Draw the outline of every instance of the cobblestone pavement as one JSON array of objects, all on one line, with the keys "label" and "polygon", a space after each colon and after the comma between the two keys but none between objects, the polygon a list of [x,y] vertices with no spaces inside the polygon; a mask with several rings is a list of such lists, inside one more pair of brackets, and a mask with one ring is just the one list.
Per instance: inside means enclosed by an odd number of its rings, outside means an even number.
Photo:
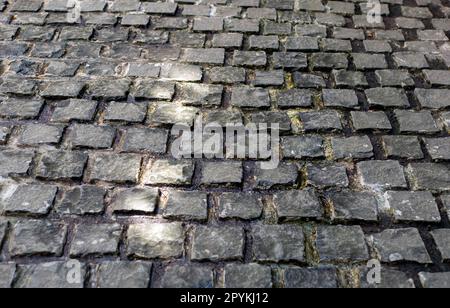
[{"label": "cobblestone pavement", "polygon": [[[364,1],[288,0],[179,0],[164,2],[129,0],[81,0],[81,21],[66,0],[0,0],[0,174],[1,178],[0,221],[0,287],[433,287],[450,285],[450,81],[450,2],[446,0],[381,0],[382,23],[370,24],[367,19],[368,4]],[[170,154],[173,138],[169,133],[173,123],[193,123],[194,115],[202,113],[207,121],[281,123],[283,161],[276,170],[263,170],[257,161],[196,159],[175,161]],[[368,260],[381,261],[381,285],[368,283]]]}]

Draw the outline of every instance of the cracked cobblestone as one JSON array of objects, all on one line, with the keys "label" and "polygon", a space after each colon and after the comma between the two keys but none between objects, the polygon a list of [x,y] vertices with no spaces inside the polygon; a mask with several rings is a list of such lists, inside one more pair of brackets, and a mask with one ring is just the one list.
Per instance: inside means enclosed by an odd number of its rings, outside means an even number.
[{"label": "cracked cobblestone", "polygon": [[[126,287],[260,288],[267,287],[386,287],[449,287],[450,151],[450,71],[448,1],[408,0],[381,1],[381,23],[369,23],[366,16],[370,8],[365,2],[312,0],[208,0],[202,1],[82,0],[79,19],[67,20],[73,10],[66,0],[0,0],[0,288],[62,287],[97,288]],[[171,127],[181,123],[194,127],[196,115],[203,115],[203,123],[280,124],[280,165],[266,171],[260,159],[231,157],[227,148],[224,158],[174,158],[171,152],[177,145]],[[382,261],[382,284],[368,284],[366,262],[372,258]],[[80,261],[81,281],[73,284],[67,281],[68,262]]]}]

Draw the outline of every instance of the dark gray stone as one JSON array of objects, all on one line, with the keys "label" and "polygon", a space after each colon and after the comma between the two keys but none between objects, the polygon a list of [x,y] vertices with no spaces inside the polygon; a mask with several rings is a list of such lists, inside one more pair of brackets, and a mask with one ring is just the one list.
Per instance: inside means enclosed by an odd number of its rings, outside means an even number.
[{"label": "dark gray stone", "polygon": [[244,230],[239,227],[217,227],[197,226],[194,231],[192,245],[191,259],[194,261],[208,261],[240,260],[243,258],[244,248]]}]

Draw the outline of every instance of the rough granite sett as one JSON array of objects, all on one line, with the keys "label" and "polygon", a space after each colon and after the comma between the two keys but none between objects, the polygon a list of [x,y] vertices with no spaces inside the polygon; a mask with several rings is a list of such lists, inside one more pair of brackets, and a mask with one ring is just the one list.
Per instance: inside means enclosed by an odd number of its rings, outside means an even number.
[{"label": "rough granite sett", "polygon": [[440,222],[441,218],[438,207],[433,196],[430,192],[398,192],[390,191],[385,193],[385,203],[383,207],[383,211],[392,212],[394,217],[397,222],[408,221],[414,221],[434,223]]},{"label": "rough granite sett", "polygon": [[359,159],[370,158],[374,155],[373,151],[373,147],[370,138],[367,136],[355,136],[353,137],[344,138],[338,137],[332,137],[331,141],[333,152],[333,157],[336,159]]},{"label": "rough granite sett", "polygon": [[117,288],[149,288],[150,283],[152,264],[145,262],[137,262],[115,261],[107,261],[96,265],[94,269],[94,276],[92,280],[92,287],[97,288],[104,288],[108,289]]},{"label": "rough granite sett", "polygon": [[318,226],[316,244],[320,260],[320,262],[345,261],[368,261],[369,255],[363,231],[360,226]]},{"label": "rough granite sett", "polygon": [[285,288],[300,288],[304,289],[311,288],[316,288],[333,289],[338,288],[338,281],[337,272],[335,268],[331,267],[305,268],[290,267],[285,270],[284,274]]},{"label": "rough granite sett", "polygon": [[162,185],[166,184],[173,185],[191,185],[194,172],[194,162],[188,161],[180,161],[160,160],[156,160],[145,170],[144,177],[144,183],[150,185]]},{"label": "rough granite sett", "polygon": [[220,219],[236,219],[249,220],[256,219],[261,217],[263,208],[263,204],[261,198],[254,194],[248,193],[224,193],[217,197],[218,211]]},{"label": "rough granite sett", "polygon": [[385,136],[382,138],[382,142],[386,157],[389,158],[419,159],[423,159],[424,155],[421,148],[420,142],[418,138],[413,136]]},{"label": "rough granite sett", "polygon": [[93,215],[102,213],[104,209],[104,198],[107,190],[93,186],[84,185],[60,191],[55,204],[55,212],[60,214],[75,215]]},{"label": "rough granite sett", "polygon": [[419,277],[422,287],[428,289],[434,289],[449,288],[450,286],[450,272],[435,273],[421,272],[420,271],[419,276]]},{"label": "rough granite sett", "polygon": [[230,264],[225,266],[224,273],[224,284],[226,288],[272,288],[272,275],[271,268],[267,266],[252,263],[243,265],[239,264]]},{"label": "rough granite sett", "polygon": [[382,262],[387,263],[392,263],[401,261],[414,262],[424,264],[428,264],[432,262],[423,241],[417,229],[413,228],[407,228],[405,229],[392,229],[386,230],[380,233],[368,236],[368,240],[379,255]]},{"label": "rough granite sett", "polygon": [[133,154],[98,154],[89,157],[89,167],[88,178],[90,182],[97,181],[101,181],[123,183],[129,182],[133,183],[137,183],[141,164],[141,156]]},{"label": "rough granite sett", "polygon": [[244,230],[240,227],[233,227],[229,226],[219,227],[197,226],[193,233],[192,247],[191,260],[196,261],[217,261],[236,260],[240,260],[243,258],[244,250]]},{"label": "rough granite sett", "polygon": [[170,265],[166,268],[162,278],[161,287],[166,288],[212,288],[214,283],[214,274],[212,270],[207,267],[196,265]]},{"label": "rough granite sett", "polygon": [[113,255],[117,253],[119,246],[119,240],[122,233],[122,227],[118,224],[102,224],[86,225],[82,224],[75,227],[75,234],[72,245],[70,249],[70,257],[94,255]]},{"label": "rough granite sett", "polygon": [[155,212],[158,203],[159,195],[159,190],[156,188],[139,188],[134,188],[115,191],[112,202],[110,206],[113,212],[117,214],[134,214],[138,213],[143,214],[150,214]]},{"label": "rough granite sett", "polygon": [[309,189],[301,191],[291,191],[279,192],[274,195],[273,199],[277,212],[280,221],[289,221],[301,219],[314,218],[319,218],[323,216],[323,211],[322,206],[317,195],[313,189]]},{"label": "rough granite sett", "polygon": [[2,187],[2,199],[0,203],[0,210],[6,214],[24,214],[40,216],[47,215],[51,209],[58,189],[56,186],[44,185],[11,185]]},{"label": "rough granite sett", "polygon": [[75,283],[69,283],[67,277],[70,270],[68,267],[72,264],[70,259],[68,262],[61,261],[33,264],[18,265],[17,274],[18,278],[14,285],[15,288],[27,288],[31,289],[36,288],[74,288],[76,289],[83,288],[84,284],[84,280],[87,274],[86,267],[82,262],[81,265],[80,281]]},{"label": "rough granite sett", "polygon": [[253,247],[253,260],[261,262],[275,262],[292,261],[303,262],[305,259],[305,254],[304,235],[301,227],[296,225],[257,225],[252,229]]},{"label": "rough granite sett", "polygon": [[367,161],[361,162],[357,164],[358,172],[360,176],[361,184],[366,187],[374,189],[395,188],[407,188],[407,183],[405,177],[403,168],[399,162],[390,160],[385,161],[377,160],[379,161]]},{"label": "rough granite sett", "polygon": [[344,221],[345,220],[378,221],[378,203],[376,195],[366,192],[360,192],[344,191],[342,192],[332,193],[328,198],[332,205],[332,209],[331,218],[334,220]]},{"label": "rough granite sett", "polygon": [[191,192],[173,191],[169,191],[167,197],[168,199],[165,205],[165,208],[163,213],[163,217],[167,219],[178,220],[184,220],[188,221],[192,220],[197,221],[206,221],[208,213],[207,204],[207,194],[198,192]]},{"label": "rough granite sett", "polygon": [[144,259],[160,259],[177,258],[181,257],[184,251],[183,245],[184,243],[184,234],[183,225],[180,223],[144,223],[142,224],[133,224],[129,226],[127,234],[126,252],[129,257],[134,257]]},{"label": "rough granite sett", "polygon": [[67,230],[67,226],[63,224],[40,220],[25,220],[23,221],[19,221],[13,224],[9,244],[9,254],[14,257],[38,255],[53,256],[61,256],[63,252],[63,248],[66,237]]}]

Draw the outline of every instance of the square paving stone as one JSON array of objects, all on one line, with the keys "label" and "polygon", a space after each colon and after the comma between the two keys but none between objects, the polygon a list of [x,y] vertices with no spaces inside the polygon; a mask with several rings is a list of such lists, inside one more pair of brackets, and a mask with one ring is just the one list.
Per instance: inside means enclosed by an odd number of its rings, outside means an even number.
[{"label": "square paving stone", "polygon": [[27,124],[21,128],[19,135],[18,143],[21,145],[28,145],[51,144],[56,144],[61,140],[64,128],[65,127],[57,125],[35,124]]},{"label": "square paving stone", "polygon": [[234,106],[244,108],[255,108],[270,107],[270,100],[269,91],[265,89],[261,88],[240,87],[236,87],[232,89],[232,93],[231,104]]},{"label": "square paving stone", "polygon": [[107,190],[93,186],[82,185],[84,186],[75,187],[61,191],[57,199],[55,206],[55,212],[60,214],[77,215],[88,215],[99,214],[103,212],[104,208],[104,198]]},{"label": "square paving stone", "polygon": [[163,129],[141,128],[128,128],[124,133],[122,138],[123,138],[122,150],[125,152],[147,152],[157,154],[165,154],[167,147],[168,135],[168,131]]},{"label": "square paving stone", "polygon": [[161,68],[161,72],[160,77],[168,80],[175,81],[201,81],[203,76],[203,72],[201,67],[196,65],[168,64],[163,64]]},{"label": "square paving stone", "polygon": [[150,108],[155,109],[149,115],[147,122],[153,125],[179,124],[192,126],[195,118],[199,111],[199,109],[194,107],[188,107],[177,104],[167,103],[162,104],[157,104],[155,107],[153,106]]},{"label": "square paving stone", "polygon": [[437,229],[433,231],[432,230],[431,234],[438,249],[440,253],[441,257],[443,261],[447,261],[450,260],[450,229]]},{"label": "square paving stone", "polygon": [[337,70],[333,70],[332,73],[333,80],[334,80],[337,86],[360,87],[366,87],[369,85],[366,77],[364,73],[362,72],[357,71]]},{"label": "square paving stone", "polygon": [[209,70],[209,77],[212,83],[222,83],[227,84],[244,83],[246,80],[246,71],[244,68],[228,67],[214,67]]},{"label": "square paving stone", "polygon": [[181,61],[184,62],[198,64],[210,64],[223,65],[225,58],[225,49],[221,48],[197,49],[192,48],[184,49],[184,52],[181,58]]},{"label": "square paving stone", "polygon": [[82,177],[85,166],[88,159],[88,155],[83,152],[55,151],[51,151],[43,154],[39,158],[37,163],[36,176],[41,178],[57,180],[60,179],[74,179]]},{"label": "square paving stone", "polygon": [[390,121],[386,113],[382,111],[371,111],[367,112],[359,111],[351,111],[351,115],[353,126],[356,131],[373,130],[391,130],[392,126]]},{"label": "square paving stone", "polygon": [[48,221],[34,220],[29,220],[25,221],[19,221],[13,224],[9,242],[9,254],[14,257],[38,255],[47,256],[61,256],[63,252],[63,247],[66,239],[67,227],[62,224],[56,224]]},{"label": "square paving stone", "polygon": [[107,81],[99,80],[91,82],[89,86],[89,92],[93,98],[105,99],[110,100],[121,99],[126,98],[128,92],[130,87],[130,81],[126,79],[116,80],[113,81],[109,80]]},{"label": "square paving stone", "polygon": [[423,241],[417,229],[413,228],[408,228],[404,229],[392,229],[386,230],[380,233],[369,236],[369,241],[373,242],[373,246],[380,256],[382,262],[388,263],[399,262],[399,261],[414,262],[424,264],[431,263],[431,260]]},{"label": "square paving stone", "polygon": [[114,139],[116,134],[116,130],[112,127],[106,126],[99,126],[87,124],[74,124],[70,129],[67,135],[67,144],[72,147],[92,148],[97,149],[107,149],[112,147]]},{"label": "square paving stone", "polygon": [[418,100],[422,108],[437,109],[442,109],[450,106],[450,90],[442,89],[415,89],[414,93]]},{"label": "square paving stone", "polygon": [[348,65],[348,60],[346,54],[338,53],[317,53],[312,55],[310,60],[313,70],[328,69],[347,69]]},{"label": "square paving stone", "polygon": [[310,107],[312,104],[312,92],[309,90],[293,89],[288,90],[282,90],[277,93],[276,102],[279,108],[285,108],[306,107]]},{"label": "square paving stone", "polygon": [[425,139],[425,145],[429,154],[433,160],[450,160],[450,138],[446,137],[447,138],[429,138]]},{"label": "square paving stone", "polygon": [[88,100],[71,99],[66,101],[58,102],[53,113],[51,117],[51,122],[68,122],[72,120],[84,121],[88,121],[92,120],[95,114],[97,106],[97,102]]},{"label": "square paving stone", "polygon": [[239,48],[242,46],[243,42],[243,34],[239,33],[227,33],[225,34],[215,34],[212,40],[212,43],[213,47],[220,48],[220,47],[225,48]]},{"label": "square paving stone", "polygon": [[355,108],[359,106],[358,98],[354,90],[342,90],[328,89],[324,89],[322,93],[323,93],[323,100],[326,107],[334,107],[351,108]]},{"label": "square paving stone", "polygon": [[162,160],[158,160],[153,162],[145,172],[144,177],[144,183],[150,185],[190,185],[192,182],[195,167],[194,162],[190,161],[178,161]]},{"label": "square paving stone", "polygon": [[412,163],[408,165],[407,170],[409,174],[410,182],[414,190],[450,190],[450,170],[447,166],[443,164],[431,163]]},{"label": "square paving stone", "polygon": [[325,111],[310,112],[300,113],[300,118],[302,122],[304,130],[308,132],[315,131],[342,130],[341,116],[340,116],[339,112],[331,110],[323,110]]},{"label": "square paving stone", "polygon": [[214,284],[214,275],[213,271],[209,268],[205,266],[201,266],[193,264],[188,264],[186,265],[170,265],[166,268],[162,277],[161,288],[201,288],[203,289],[208,288],[213,288]]},{"label": "square paving stone", "polygon": [[349,181],[345,165],[341,164],[316,164],[308,164],[306,172],[307,172],[307,184],[313,187],[321,189],[332,187],[344,188],[349,186]]},{"label": "square paving stone", "polygon": [[79,289],[83,288],[86,275],[86,267],[81,263],[80,281],[70,282],[67,278],[70,273],[71,266],[73,266],[70,261],[66,262],[56,261],[58,262],[52,262],[36,264],[26,264],[18,266],[17,276],[18,276],[17,280],[14,284],[15,288],[74,288]]},{"label": "square paving stone", "polygon": [[144,262],[109,261],[103,262],[95,266],[93,270],[92,287],[97,288],[115,289],[120,288],[140,288],[144,289],[149,287],[151,274],[152,264]]},{"label": "square paving stone", "polygon": [[303,53],[291,52],[275,52],[277,53],[273,53],[273,58],[274,68],[277,69],[283,69],[281,68],[290,69],[297,69],[306,68],[308,65],[307,55]]},{"label": "square paving stone", "polygon": [[47,98],[76,98],[81,92],[85,86],[85,82],[63,81],[57,82],[53,81],[46,84],[41,92],[41,96]]},{"label": "square paving stone", "polygon": [[422,287],[428,289],[434,289],[449,288],[450,286],[450,272],[438,273],[433,273],[419,272],[419,277]]},{"label": "square paving stone", "polygon": [[278,50],[280,45],[278,36],[265,36],[253,35],[251,36],[250,36],[248,41],[249,47],[252,50]]},{"label": "square paving stone", "polygon": [[369,188],[407,188],[407,183],[405,177],[403,168],[398,161],[379,161],[367,161],[361,162],[357,164],[358,171],[362,185]]},{"label": "square paving stone", "polygon": [[30,167],[32,161],[35,154],[35,152],[30,150],[0,150],[0,176],[8,176],[12,174],[25,175],[28,171]]},{"label": "square paving stone", "polygon": [[403,68],[418,69],[429,68],[429,65],[425,56],[423,53],[409,52],[397,52],[392,54],[393,59],[396,64],[398,68]]},{"label": "square paving stone", "polygon": [[194,231],[192,245],[191,259],[194,261],[212,261],[237,260],[241,260],[244,255],[244,230],[240,227],[223,226],[219,227],[197,226]]},{"label": "square paving stone", "polygon": [[116,255],[118,250],[120,237],[122,233],[122,227],[118,224],[96,224],[92,225],[80,224],[75,227],[75,235],[70,250],[70,254],[72,257],[77,256],[82,256],[95,255],[99,256],[106,255]]},{"label": "square paving stone", "polygon": [[382,137],[383,147],[387,158],[394,158],[417,159],[423,159],[424,155],[421,148],[420,142],[418,138],[414,136],[386,136]]},{"label": "square paving stone", "polygon": [[184,251],[184,231],[181,223],[146,223],[144,224],[134,224],[130,225],[127,234],[127,241],[126,245],[127,249],[127,255],[130,257],[134,257],[146,259],[162,259],[177,258],[181,257]]},{"label": "square paving stone", "polygon": [[436,202],[433,196],[430,192],[395,192],[391,191],[384,194],[386,202],[384,206],[383,210],[392,212],[394,217],[397,222],[408,221],[412,221],[436,223],[441,221],[440,213]]},{"label": "square paving stone", "polygon": [[106,107],[104,115],[104,119],[108,121],[114,121],[137,122],[143,122],[146,116],[147,112],[147,104],[137,103],[130,103],[114,102],[110,102]]},{"label": "square paving stone", "polygon": [[132,188],[130,189],[118,190],[114,192],[113,200],[110,206],[114,213],[135,214],[150,214],[154,212],[156,208],[158,202],[159,196],[159,190],[156,188]]},{"label": "square paving stone", "polygon": [[267,63],[267,57],[266,52],[262,51],[238,51],[238,50],[234,52],[233,59],[233,65],[236,66],[265,66]]},{"label": "square paving stone", "polygon": [[379,84],[383,87],[401,87],[414,86],[415,83],[408,71],[402,70],[376,70],[376,78]]},{"label": "square paving stone", "polygon": [[185,84],[177,86],[177,95],[176,100],[181,103],[186,105],[203,106],[220,106],[222,102],[222,97],[224,88],[220,85],[215,85],[193,84],[195,83],[189,84]]},{"label": "square paving stone", "polygon": [[420,111],[420,112],[405,110],[395,110],[395,116],[399,124],[401,133],[436,133],[440,131],[439,127],[437,125],[435,120],[432,115],[430,111]]},{"label": "square paving stone", "polygon": [[243,168],[241,162],[208,162],[203,165],[201,183],[205,185],[224,184],[238,184],[242,183],[243,179]]},{"label": "square paving stone", "polygon": [[175,84],[171,82],[160,81],[148,80],[144,80],[140,79],[135,82],[134,87],[131,93],[135,97],[139,99],[144,99],[165,100],[172,100],[175,93]]},{"label": "square paving stone", "polygon": [[388,68],[388,63],[387,63],[385,55],[379,54],[356,53],[355,53],[352,54],[353,62],[358,70],[384,69]]},{"label": "square paving stone", "polygon": [[49,213],[52,207],[58,189],[56,186],[44,185],[13,185],[9,186],[6,186],[2,188],[3,196],[0,205],[0,209],[7,214],[16,214],[45,215]]},{"label": "square paving stone", "polygon": [[229,264],[225,266],[224,273],[224,284],[226,288],[272,288],[272,273],[270,267],[252,263],[250,264]]},{"label": "square paving stone", "polygon": [[16,264],[12,263],[0,263],[0,288],[5,289],[11,288],[14,277],[16,270]]},{"label": "square paving stone", "polygon": [[25,99],[21,99],[10,98],[3,100],[0,104],[0,115],[3,117],[9,117],[32,118],[36,118],[39,114],[41,110],[44,103],[42,100],[37,100],[33,99],[31,100]]},{"label": "square paving stone", "polygon": [[189,220],[200,221],[206,221],[208,216],[207,194],[199,192],[170,191],[166,193],[167,195],[167,199],[163,213],[163,217],[167,219],[180,220],[184,220],[191,221]]},{"label": "square paving stone", "polygon": [[256,166],[255,176],[254,174],[255,184],[256,188],[261,189],[268,189],[272,188],[276,186],[292,186],[296,184],[298,180],[299,176],[299,167],[297,164],[287,163],[280,163],[277,168],[273,169],[268,169],[266,170],[262,168],[261,163],[258,163]]},{"label": "square paving stone", "polygon": [[296,220],[304,218],[321,218],[323,214],[322,206],[319,199],[317,195],[313,189],[309,189],[305,190],[299,190],[279,192],[274,195],[274,204],[276,208],[280,221],[289,221]]},{"label": "square paving stone", "polygon": [[370,193],[364,192],[343,191],[341,192],[331,193],[328,197],[328,199],[331,203],[333,208],[332,213],[332,219],[337,220],[344,220],[377,221],[378,219],[378,202],[376,196]]},{"label": "square paving stone", "polygon": [[224,193],[217,197],[217,202],[219,217],[222,219],[235,219],[250,220],[260,218],[262,214],[263,210],[263,206],[262,199],[257,195],[253,193]]},{"label": "square paving stone", "polygon": [[365,261],[369,259],[369,255],[363,231],[360,226],[318,226],[316,243],[319,256],[321,262],[344,261]]},{"label": "square paving stone", "polygon": [[336,269],[331,267],[309,268],[304,268],[290,267],[285,270],[284,274],[285,288],[301,288],[303,289],[316,288],[333,289],[338,288],[338,280],[337,273]]},{"label": "square paving stone", "polygon": [[336,137],[332,137],[331,142],[333,151],[333,155],[335,159],[359,159],[370,158],[374,156],[373,149],[374,151],[370,138],[367,136],[354,136],[346,138]]},{"label": "square paving stone", "polygon": [[253,240],[253,260],[261,262],[277,262],[288,261],[305,262],[305,255],[304,236],[302,228],[296,225],[258,225],[253,228],[252,234]]},{"label": "square paving stone", "polygon": [[141,164],[141,156],[132,154],[97,154],[89,157],[89,166],[88,177],[89,181],[101,181],[123,183],[129,182],[133,183],[137,183]]},{"label": "square paving stone", "polygon": [[423,70],[423,72],[425,76],[427,81],[433,86],[446,86],[450,85],[450,72],[449,72],[445,70]]},{"label": "square paving stone", "polygon": [[313,135],[311,136],[294,136],[286,137],[282,138],[282,149],[283,157],[286,158],[300,159],[307,158],[321,158],[325,156],[324,141],[323,137]]},{"label": "square paving stone", "polygon": [[398,270],[394,270],[384,267],[381,270],[381,276],[382,278],[380,283],[372,283],[368,282],[368,277],[370,277],[369,269],[365,268],[361,268],[360,279],[361,284],[360,287],[364,289],[370,288],[375,289],[384,289],[388,288],[405,289],[411,289],[415,288],[414,280],[408,277],[408,275]]},{"label": "square paving stone", "polygon": [[364,92],[367,98],[369,105],[373,106],[390,107],[409,107],[409,101],[404,90],[400,89],[392,88],[372,88],[374,89],[369,89]]}]

